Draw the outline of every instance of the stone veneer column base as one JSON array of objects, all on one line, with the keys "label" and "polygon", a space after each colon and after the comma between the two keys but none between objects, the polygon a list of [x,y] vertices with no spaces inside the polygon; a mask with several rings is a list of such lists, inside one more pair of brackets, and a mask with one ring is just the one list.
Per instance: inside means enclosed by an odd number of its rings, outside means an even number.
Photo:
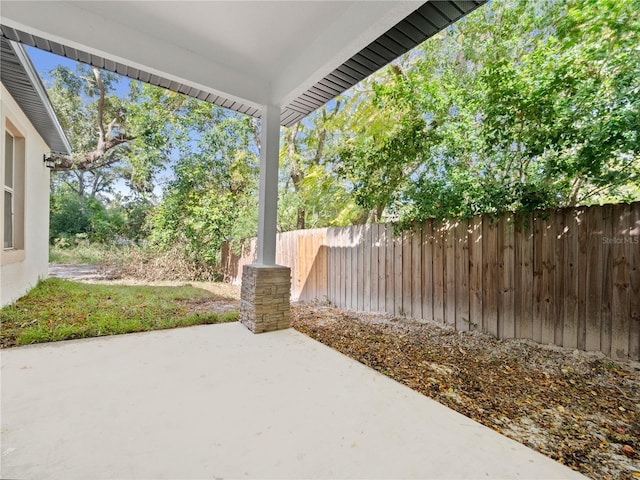
[{"label": "stone veneer column base", "polygon": [[290,324],[290,299],[291,283],[290,268],[278,265],[268,266],[256,264],[251,264],[243,266],[240,313],[240,322],[255,334],[289,328]]}]

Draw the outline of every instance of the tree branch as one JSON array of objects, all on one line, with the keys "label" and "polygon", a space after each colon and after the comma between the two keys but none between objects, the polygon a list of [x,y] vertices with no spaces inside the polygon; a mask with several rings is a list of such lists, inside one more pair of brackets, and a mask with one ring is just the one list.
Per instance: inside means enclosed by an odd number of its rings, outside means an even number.
[{"label": "tree branch", "polygon": [[104,125],[104,106],[106,93],[104,84],[101,75],[99,68],[93,67],[93,73],[99,89],[100,93],[98,101],[98,113],[97,117],[99,132],[99,137],[98,148],[100,148],[100,144],[104,142],[106,138],[105,130]]},{"label": "tree branch", "polygon": [[326,123],[335,117],[339,111],[341,107],[341,101],[337,99],[335,107],[331,113],[327,115],[326,107],[322,107],[322,128],[319,133],[318,139],[318,143],[315,155],[312,162],[316,165],[319,165],[323,154],[324,147],[326,142],[327,128]]},{"label": "tree branch", "polygon": [[105,138],[107,138],[110,136],[111,136],[113,129],[116,124],[117,120],[117,119],[118,118],[114,119],[108,124],[106,133]]},{"label": "tree branch", "polygon": [[113,164],[121,159],[117,157],[105,161],[104,158],[108,151],[122,144],[128,143],[136,138],[123,135],[108,140],[99,145],[95,150],[85,153],[81,158],[61,157],[55,158],[55,164],[54,171],[72,170],[92,171],[98,168]]},{"label": "tree branch", "polygon": [[299,132],[300,122],[296,122],[296,124],[289,129],[289,134],[287,139],[288,145],[290,165],[290,176],[293,182],[294,188],[297,193],[300,189],[300,185],[302,181],[303,177],[297,158],[296,139],[298,132]]}]

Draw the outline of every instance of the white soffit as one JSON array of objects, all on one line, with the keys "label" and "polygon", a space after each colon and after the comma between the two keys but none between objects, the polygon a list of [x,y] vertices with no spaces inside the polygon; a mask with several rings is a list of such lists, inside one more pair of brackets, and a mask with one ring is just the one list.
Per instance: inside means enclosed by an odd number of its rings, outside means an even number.
[{"label": "white soffit", "polygon": [[59,121],[44,87],[34,67],[22,45],[10,41],[3,37],[0,41],[0,79],[2,83],[50,149],[54,152],[67,155],[71,153],[71,147]]},{"label": "white soffit", "polygon": [[5,37],[150,83],[167,88],[259,118],[261,104],[281,105],[281,123],[289,126],[364,78],[482,4],[484,0],[441,0],[428,2],[407,0],[341,1],[119,1],[115,2],[23,1],[3,0],[1,13],[2,33]]}]

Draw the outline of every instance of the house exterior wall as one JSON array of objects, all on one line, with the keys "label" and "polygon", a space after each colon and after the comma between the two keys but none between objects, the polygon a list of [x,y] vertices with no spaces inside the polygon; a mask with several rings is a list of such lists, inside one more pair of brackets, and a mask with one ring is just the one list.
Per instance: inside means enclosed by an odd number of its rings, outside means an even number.
[{"label": "house exterior wall", "polygon": [[[49,153],[49,148],[3,85],[0,83],[0,185],[5,186],[5,136],[7,131],[19,140],[18,150],[22,158],[18,162],[23,161],[24,169],[17,175],[16,184],[21,183],[15,192],[16,197],[21,197],[21,211],[15,212],[22,217],[16,224],[21,231],[17,233],[18,241],[15,249],[4,249],[4,242],[0,247],[0,306],[7,305],[23,295],[37,283],[40,278],[46,278],[48,270],[49,202],[49,185],[50,171],[43,163],[43,154]],[[0,196],[0,213],[5,211],[5,193]],[[4,221],[0,221],[0,239],[4,239]]]}]

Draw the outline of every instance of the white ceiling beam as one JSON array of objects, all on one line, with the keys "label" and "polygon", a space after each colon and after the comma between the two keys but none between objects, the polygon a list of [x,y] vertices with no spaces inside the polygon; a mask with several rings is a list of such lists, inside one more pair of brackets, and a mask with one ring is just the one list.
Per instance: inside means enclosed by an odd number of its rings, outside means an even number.
[{"label": "white ceiling beam", "polygon": [[[68,46],[197,88],[256,107],[268,103],[269,84],[262,79],[258,79],[206,59],[171,43],[171,36],[178,32],[167,32],[167,38],[153,38],[108,19],[96,15],[82,8],[82,2],[63,2],[64,8],[57,2],[2,1],[2,23],[10,27],[64,44]],[[119,2],[113,2],[114,8],[118,8]],[[126,15],[126,8],[121,14]]]},{"label": "white ceiling beam", "polygon": [[382,34],[397,24],[422,5],[425,0],[393,0],[366,2],[367,8],[363,10],[361,2],[356,2],[334,22],[326,27],[321,35],[308,45],[297,58],[292,58],[272,83],[271,102],[283,105],[288,104],[358,52],[375,40]]}]

